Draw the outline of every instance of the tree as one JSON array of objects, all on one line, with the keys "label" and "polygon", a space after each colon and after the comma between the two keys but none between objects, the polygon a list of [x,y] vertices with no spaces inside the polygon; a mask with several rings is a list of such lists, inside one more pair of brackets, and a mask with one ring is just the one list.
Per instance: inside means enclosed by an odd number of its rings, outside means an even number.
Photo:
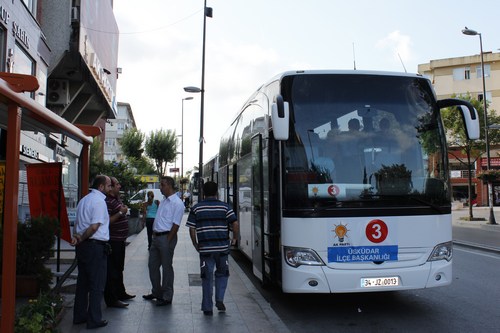
[{"label": "tree", "polygon": [[[468,186],[469,208],[469,219],[473,221],[473,212],[471,203],[472,193],[472,167],[486,150],[485,136],[484,111],[483,103],[469,94],[459,96],[460,99],[468,101],[472,104],[477,111],[479,116],[480,132],[480,140],[468,140],[465,133],[464,124],[461,117],[459,111],[454,108],[442,109],[442,115],[443,123],[447,133],[448,146],[459,150],[462,154],[466,156],[466,160],[450,152],[458,161],[466,166],[468,171]],[[496,111],[492,109],[488,109],[488,124],[495,124],[500,123],[500,117],[496,115]],[[493,131],[488,131],[490,145],[500,143],[500,131]]]},{"label": "tree", "polygon": [[89,183],[93,179],[99,174],[101,173],[101,171],[103,164],[102,147],[100,139],[96,136],[93,140],[92,144],[90,145],[89,160],[89,178],[90,176]]},{"label": "tree", "polygon": [[123,162],[109,161],[105,161],[102,166],[100,173],[111,177],[115,177],[120,182],[121,188],[123,192],[123,199],[124,203],[128,205],[129,199],[131,195],[142,189],[146,187],[146,184],[141,181],[136,175],[135,171],[131,169],[127,162]]},{"label": "tree", "polygon": [[126,157],[129,163],[131,168],[135,168],[138,174],[150,174],[155,173],[155,168],[152,162],[148,158],[143,155],[144,150],[143,145],[145,138],[145,134],[136,128],[132,128],[125,131],[123,137],[117,140],[121,147],[123,153]]},{"label": "tree", "polygon": [[141,158],[144,150],[143,145],[144,140],[146,135],[136,128],[131,128],[124,131],[122,138],[118,139],[118,143],[120,144],[122,151],[127,158],[132,157],[137,159]]},{"label": "tree", "polygon": [[167,163],[175,161],[177,153],[176,152],[178,143],[175,131],[169,130],[165,130],[161,129],[154,132],[152,131],[146,141],[145,145],[146,155],[153,160],[156,167],[156,171],[160,178],[166,174]]}]

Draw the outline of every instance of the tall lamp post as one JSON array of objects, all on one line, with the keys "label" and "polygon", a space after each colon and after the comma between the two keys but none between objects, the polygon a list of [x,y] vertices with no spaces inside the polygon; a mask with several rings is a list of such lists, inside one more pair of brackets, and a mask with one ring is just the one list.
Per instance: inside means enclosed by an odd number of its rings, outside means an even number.
[{"label": "tall lamp post", "polygon": [[[462,31],[463,34],[471,36],[479,35],[480,47],[480,53],[481,67],[482,79],[483,97],[484,119],[485,143],[486,147],[487,161],[487,170],[491,170],[490,148],[488,130],[489,127],[488,122],[487,110],[486,91],[485,81],[484,60],[482,42],[482,35],[478,32],[469,28],[465,27]],[[490,211],[488,224],[497,224],[495,219],[493,207],[493,192],[492,185],[489,180],[487,184],[488,188],[488,198]]]},{"label": "tall lamp post", "polygon": [[[181,135],[182,139],[181,144],[181,181],[183,177],[183,156],[184,158],[183,147],[184,137],[183,132],[184,106],[184,101],[187,100],[193,100],[193,97],[186,97],[182,99],[182,103],[181,124]],[[183,191],[183,186],[182,188],[182,193]]]},{"label": "tall lamp post", "polygon": [[204,96],[205,90],[204,86],[205,78],[205,58],[206,24],[206,17],[212,17],[213,11],[211,7],[206,7],[206,0],[204,0],[203,32],[202,53],[202,68],[201,85],[201,89],[196,87],[186,87],[183,89],[187,92],[196,93],[201,92],[200,109],[200,125],[199,148],[199,163],[198,167],[199,179],[199,190],[198,195],[200,201],[202,197],[203,160],[203,150],[204,136],[203,132],[204,126]]}]

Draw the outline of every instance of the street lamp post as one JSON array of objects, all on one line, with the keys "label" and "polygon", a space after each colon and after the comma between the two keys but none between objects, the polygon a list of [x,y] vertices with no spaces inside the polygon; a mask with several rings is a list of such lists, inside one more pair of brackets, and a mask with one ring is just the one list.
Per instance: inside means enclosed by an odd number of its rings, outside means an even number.
[{"label": "street lamp post", "polygon": [[210,17],[211,19],[213,11],[212,8],[206,6],[206,0],[204,2],[203,30],[202,53],[202,69],[201,84],[201,88],[191,87],[186,87],[183,89],[187,92],[196,93],[201,92],[200,109],[200,125],[199,148],[199,163],[198,167],[199,179],[199,189],[198,196],[200,201],[203,196],[202,195],[203,160],[203,150],[204,136],[203,132],[204,126],[204,104],[205,82],[205,58],[206,24],[206,18]]},{"label": "street lamp post", "polygon": [[[183,177],[183,157],[184,159],[183,146],[184,139],[183,130],[183,123],[184,115],[183,117],[184,111],[184,101],[187,100],[193,100],[193,97],[186,97],[182,99],[182,103],[181,124],[181,135],[182,139],[181,144],[181,180]],[[182,187],[182,191],[183,193],[183,189]]]},{"label": "street lamp post", "polygon": [[[488,130],[489,126],[488,125],[487,106],[486,95],[485,76],[484,65],[484,61],[482,41],[482,35],[478,32],[469,28],[465,27],[462,31],[463,34],[471,36],[479,35],[480,45],[480,54],[482,77],[483,98],[485,137],[486,152],[487,164],[487,170],[491,170],[490,148]],[[492,185],[489,180],[487,184],[488,188],[488,198],[490,211],[488,224],[497,224],[495,219],[493,207],[493,192]]]}]

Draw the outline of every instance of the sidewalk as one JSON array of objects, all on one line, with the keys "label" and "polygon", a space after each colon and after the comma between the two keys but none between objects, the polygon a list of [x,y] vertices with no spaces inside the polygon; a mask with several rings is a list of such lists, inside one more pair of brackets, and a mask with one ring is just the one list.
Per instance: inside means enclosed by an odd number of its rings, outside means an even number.
[{"label": "sidewalk", "polygon": [[[187,214],[185,214],[178,235],[178,242],[175,250],[174,261],[175,278],[173,303],[167,306],[159,307],[155,306],[154,302],[143,300],[142,295],[150,293],[151,284],[149,278],[147,264],[148,258],[146,229],[128,240],[132,242],[127,247],[125,266],[125,285],[129,293],[137,295],[135,299],[129,300],[130,306],[126,309],[108,308],[103,304],[103,319],[108,320],[109,324],[97,332],[183,332],[290,332],[235,262],[230,257],[230,276],[224,302],[227,308],[226,313],[218,313],[214,307],[214,317],[204,316],[201,310],[201,280],[199,276],[199,263],[198,254],[192,246],[188,229],[185,225]],[[87,331],[84,325],[72,325],[74,293],[66,296],[67,307],[63,318],[58,327],[60,332],[82,332]]]},{"label": "sidewalk", "polygon": [[500,207],[494,207],[494,214],[497,225],[488,224],[489,220],[490,211],[489,207],[473,207],[473,215],[474,219],[483,219],[479,220],[469,221],[464,219],[469,217],[469,211],[468,207],[452,210],[453,240],[455,244],[479,248],[500,253]]},{"label": "sidewalk", "polygon": [[[173,304],[157,308],[153,302],[143,300],[141,295],[150,293],[150,284],[147,266],[148,255],[146,230],[129,238],[130,243],[127,247],[125,267],[125,284],[129,293],[138,295],[130,303],[127,309],[106,308],[103,303],[103,319],[108,320],[109,325],[97,331],[102,332],[200,332],[290,332],[268,303],[259,293],[245,274],[230,256],[230,277],[225,299],[227,312],[218,314],[215,308],[213,317],[204,316],[201,310],[201,280],[199,276],[199,268],[198,255],[192,246],[188,230],[184,225],[188,215],[185,214],[180,228],[174,257],[175,289]],[[489,207],[473,207],[474,218],[484,218],[484,221],[468,221],[460,219],[469,215],[467,207],[452,211],[453,229],[453,241],[457,244],[500,252],[500,225],[488,225]],[[74,294],[67,294],[66,299],[67,307],[63,318],[58,327],[60,332],[86,332],[85,325],[72,325]],[[500,207],[495,209],[495,217],[500,224]]]}]

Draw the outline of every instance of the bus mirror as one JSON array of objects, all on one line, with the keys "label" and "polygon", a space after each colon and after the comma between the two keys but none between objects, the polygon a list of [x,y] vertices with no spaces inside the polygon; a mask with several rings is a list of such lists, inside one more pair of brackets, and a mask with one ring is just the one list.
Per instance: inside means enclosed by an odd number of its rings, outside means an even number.
[{"label": "bus mirror", "polygon": [[472,140],[479,139],[480,135],[479,121],[479,117],[476,109],[472,105],[472,104],[466,101],[458,99],[444,99],[437,102],[439,109],[447,107],[457,106],[461,113],[464,122],[466,134],[468,139]]},{"label": "bus mirror", "polygon": [[[476,109],[472,107],[472,111],[469,110],[467,106],[461,105],[460,104],[460,109],[464,120],[466,129],[467,137],[472,140],[479,139],[480,135],[480,131],[478,118],[478,114]],[[475,112],[475,119],[471,119],[471,112]]]},{"label": "bus mirror", "polygon": [[274,138],[277,140],[288,140],[289,134],[289,106],[288,102],[284,102],[281,96],[277,96],[276,102],[272,104],[272,123]]}]

